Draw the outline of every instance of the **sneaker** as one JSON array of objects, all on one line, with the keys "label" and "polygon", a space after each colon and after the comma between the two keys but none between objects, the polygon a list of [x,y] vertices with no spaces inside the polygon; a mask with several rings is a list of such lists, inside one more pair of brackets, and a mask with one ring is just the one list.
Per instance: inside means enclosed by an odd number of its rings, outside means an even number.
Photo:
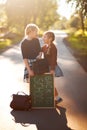
[{"label": "sneaker", "polygon": [[56,104],[61,102],[63,99],[60,97],[59,97],[55,100]]}]

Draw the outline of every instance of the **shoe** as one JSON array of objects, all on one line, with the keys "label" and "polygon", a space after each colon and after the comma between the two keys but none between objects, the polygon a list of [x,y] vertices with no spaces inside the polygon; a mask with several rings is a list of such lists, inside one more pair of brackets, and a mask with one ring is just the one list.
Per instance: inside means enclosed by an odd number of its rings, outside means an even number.
[{"label": "shoe", "polygon": [[61,102],[62,101],[64,100],[60,97],[58,97],[55,101],[56,104]]}]

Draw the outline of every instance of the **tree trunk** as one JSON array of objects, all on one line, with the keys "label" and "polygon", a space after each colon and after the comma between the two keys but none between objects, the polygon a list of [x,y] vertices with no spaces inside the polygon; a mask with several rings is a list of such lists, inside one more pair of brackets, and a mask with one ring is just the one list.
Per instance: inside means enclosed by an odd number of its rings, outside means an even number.
[{"label": "tree trunk", "polygon": [[81,21],[81,27],[84,33],[84,19],[82,11],[80,11],[80,15]]}]

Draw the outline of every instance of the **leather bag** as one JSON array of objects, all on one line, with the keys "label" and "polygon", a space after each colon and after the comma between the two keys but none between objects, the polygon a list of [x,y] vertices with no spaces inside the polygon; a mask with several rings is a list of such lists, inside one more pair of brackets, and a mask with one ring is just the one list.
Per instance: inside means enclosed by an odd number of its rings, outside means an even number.
[{"label": "leather bag", "polygon": [[[15,110],[30,110],[32,105],[31,104],[31,96],[26,94],[23,92],[18,92],[17,94],[13,94],[12,96],[12,100],[10,104],[10,107]],[[20,95],[20,93],[21,93],[21,94]]]},{"label": "leather bag", "polygon": [[48,63],[46,59],[40,59],[35,61],[34,61],[32,65],[32,68],[34,72],[35,75],[36,73],[36,75],[45,73],[49,72],[49,67]]}]

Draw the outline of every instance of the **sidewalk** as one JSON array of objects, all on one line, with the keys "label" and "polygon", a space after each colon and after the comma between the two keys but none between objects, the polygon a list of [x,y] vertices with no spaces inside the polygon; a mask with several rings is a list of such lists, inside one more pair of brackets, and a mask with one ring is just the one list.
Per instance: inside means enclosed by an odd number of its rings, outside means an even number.
[{"label": "sidewalk", "polygon": [[63,101],[60,105],[66,108],[67,122],[69,127],[75,130],[86,130],[87,128],[87,74],[76,60],[72,55],[69,50],[64,44],[63,41],[60,37],[57,37],[57,44],[59,52],[59,59],[58,61],[60,65],[61,66],[64,73],[64,77],[57,79],[56,83],[58,87],[58,90],[60,95],[63,99]]},{"label": "sidewalk", "polygon": [[61,102],[56,110],[33,110],[30,112],[12,111],[12,110],[9,106],[9,104],[11,100],[11,96],[13,93],[17,93],[17,91],[23,91],[28,94],[29,93],[29,89],[28,85],[25,84],[27,83],[23,83],[23,71],[24,67],[19,46],[16,45],[0,55],[0,93],[1,91],[0,98],[0,119],[1,117],[0,124],[0,129],[3,130],[54,130],[86,130],[87,128],[87,100],[86,102],[87,96],[87,74],[72,55],[66,46],[64,45],[63,40],[62,33],[60,34],[56,34],[57,40],[56,38],[58,50],[58,62],[64,74],[64,76],[59,78],[56,78],[56,85],[59,92],[59,94],[63,99],[63,101]]}]

